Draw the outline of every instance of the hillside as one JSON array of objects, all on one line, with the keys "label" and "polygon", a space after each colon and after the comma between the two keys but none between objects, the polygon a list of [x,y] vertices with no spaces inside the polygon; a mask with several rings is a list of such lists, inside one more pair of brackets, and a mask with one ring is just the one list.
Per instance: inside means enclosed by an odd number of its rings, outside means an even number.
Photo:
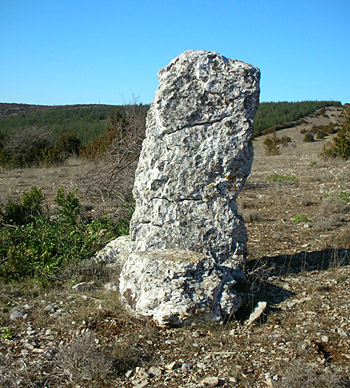
[{"label": "hillside", "polygon": [[[52,106],[0,103],[0,135],[7,137],[24,130],[29,127],[46,128],[56,138],[63,133],[74,133],[80,140],[83,145],[89,144],[92,140],[104,133],[109,117],[115,109],[122,109],[122,106],[104,105],[76,105]],[[332,101],[303,101],[301,102],[264,102],[260,104],[259,108],[254,121],[254,130],[255,136],[259,136],[265,130],[271,128],[282,129],[288,126],[294,126],[298,120],[320,109],[330,106],[341,106],[340,102]],[[150,105],[139,105],[145,117]]]},{"label": "hillside", "polygon": [[0,132],[5,138],[31,127],[44,128],[57,139],[60,134],[69,133],[74,133],[84,145],[88,143],[98,136],[104,133],[109,117],[119,106],[101,105],[83,105],[61,106],[49,107],[51,106],[39,106],[16,104],[10,104],[10,108],[5,104],[0,104]]},{"label": "hillside", "polygon": [[[244,218],[249,238],[247,272],[250,283],[245,308],[231,321],[220,327],[206,323],[179,329],[158,329],[150,320],[133,317],[120,306],[117,291],[102,286],[109,281],[117,282],[119,268],[109,273],[106,268],[77,266],[66,271],[53,287],[42,290],[31,281],[0,285],[0,386],[13,387],[164,387],[176,388],[215,387],[262,388],[307,387],[350,387],[350,316],[349,299],[350,271],[350,161],[320,158],[319,153],[333,135],[308,143],[304,142],[304,133],[316,125],[327,125],[340,120],[342,111],[335,107],[327,107],[323,114],[305,118],[305,122],[278,132],[278,136],[289,136],[292,141],[275,156],[265,156],[263,143],[265,135],[253,140],[255,155],[252,171],[238,200],[239,209]],[[82,162],[79,158],[72,158],[60,167],[0,170],[0,198],[17,198],[21,192],[34,185],[43,187],[49,206],[53,205],[53,198],[59,186],[72,190],[78,186],[84,207],[93,214],[120,214],[132,188],[135,165],[115,178],[117,195],[107,199],[92,186],[90,171],[109,171],[112,165]],[[248,326],[247,319],[259,301],[267,301],[268,309],[257,323]],[[94,281],[74,292],[71,286],[85,280]],[[21,318],[9,318],[16,310]]]}]

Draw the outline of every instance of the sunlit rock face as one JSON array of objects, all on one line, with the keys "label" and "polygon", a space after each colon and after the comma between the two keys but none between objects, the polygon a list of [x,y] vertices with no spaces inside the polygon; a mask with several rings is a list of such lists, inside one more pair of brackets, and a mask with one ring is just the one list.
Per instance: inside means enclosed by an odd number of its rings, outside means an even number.
[{"label": "sunlit rock face", "polygon": [[[228,59],[215,52],[189,50],[177,57],[158,73],[159,85],[147,117],[146,135],[135,177],[134,196],[136,203],[135,211],[131,221],[130,236],[134,245],[133,252],[126,261],[121,276],[121,293],[135,311],[147,310],[146,315],[152,315],[152,307],[141,307],[148,303],[138,303],[138,298],[150,298],[149,293],[141,292],[142,286],[137,278],[144,278],[145,272],[155,272],[151,257],[153,251],[158,251],[158,262],[161,250],[168,250],[164,262],[165,270],[174,251],[190,251],[201,255],[202,263],[212,263],[213,267],[203,264],[207,271],[205,275],[192,274],[200,279],[215,273],[220,280],[214,288],[219,287],[217,306],[211,307],[215,313],[211,314],[207,306],[203,315],[217,319],[238,309],[240,297],[234,303],[229,294],[235,295],[235,282],[245,276],[240,272],[244,259],[247,237],[242,218],[237,213],[236,198],[250,172],[253,158],[252,136],[254,115],[258,107],[260,70],[255,67],[237,60]],[[225,308],[221,299],[224,294],[231,307]],[[126,271],[133,274],[137,286],[131,286],[132,280]],[[162,322],[158,307],[156,320]],[[141,257],[140,252],[147,252],[147,259]],[[224,293],[225,281],[231,283]],[[165,302],[156,297],[158,306]],[[186,309],[181,308],[181,315],[186,316]],[[197,306],[188,311],[201,311]],[[142,276],[137,267],[142,268]],[[188,287],[185,282],[180,287]],[[148,265],[140,264],[147,261]]]}]

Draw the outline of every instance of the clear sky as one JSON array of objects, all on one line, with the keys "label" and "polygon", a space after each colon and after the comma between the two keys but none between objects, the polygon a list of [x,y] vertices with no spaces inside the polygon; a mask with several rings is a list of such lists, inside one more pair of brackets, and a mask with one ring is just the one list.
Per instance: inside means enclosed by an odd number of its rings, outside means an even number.
[{"label": "clear sky", "polygon": [[10,102],[52,105],[90,103],[119,104],[130,102],[133,94],[142,103],[151,103],[158,84],[157,72],[179,54],[188,49],[216,51],[229,58],[238,59],[261,68],[261,101],[337,100],[350,103],[350,0],[118,0],[0,0],[0,102]]}]

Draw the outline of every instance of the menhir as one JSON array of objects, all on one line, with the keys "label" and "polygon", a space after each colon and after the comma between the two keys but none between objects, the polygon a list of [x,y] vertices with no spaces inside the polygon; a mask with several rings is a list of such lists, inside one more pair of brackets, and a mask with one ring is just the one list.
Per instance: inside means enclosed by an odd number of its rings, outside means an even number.
[{"label": "menhir", "polygon": [[[254,115],[258,107],[260,70],[255,67],[237,60],[228,59],[215,52],[189,50],[177,57],[158,73],[159,85],[148,113],[146,134],[135,177],[134,194],[136,205],[130,228],[130,236],[133,243],[132,252],[127,259],[122,272],[120,290],[123,298],[134,311],[151,315],[161,323],[175,309],[175,321],[182,322],[180,315],[189,316],[204,310],[203,316],[219,320],[239,309],[241,299],[235,289],[237,282],[244,277],[241,269],[245,259],[247,236],[243,221],[237,211],[236,199],[250,172],[253,158],[252,136]],[[171,280],[182,276],[185,280],[175,285],[184,292],[166,309],[169,314],[154,312],[160,306],[165,306],[171,298],[155,280],[158,275],[163,277],[158,280],[166,287],[171,288]],[[187,298],[189,292],[199,292],[198,297],[189,296],[195,303],[190,307],[174,308]],[[210,286],[202,282],[215,271],[216,281]],[[154,282],[156,288],[151,290],[149,285],[142,291],[142,283]],[[199,307],[204,298],[212,298],[203,309]],[[144,301],[156,292],[152,301]],[[144,274],[158,271],[149,278]],[[193,252],[197,255],[186,254],[178,252]],[[142,268],[142,276],[136,267]],[[193,263],[190,258],[196,256]],[[167,281],[167,273],[171,274]]]}]

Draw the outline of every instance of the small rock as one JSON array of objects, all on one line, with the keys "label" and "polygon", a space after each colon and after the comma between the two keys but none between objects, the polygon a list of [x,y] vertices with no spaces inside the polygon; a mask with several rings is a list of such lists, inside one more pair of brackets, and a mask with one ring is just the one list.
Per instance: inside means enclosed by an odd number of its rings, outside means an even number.
[{"label": "small rock", "polygon": [[20,318],[25,318],[27,317],[27,313],[22,310],[21,308],[16,308],[11,312],[10,317],[11,320],[16,320]]},{"label": "small rock", "polygon": [[266,310],[267,306],[267,302],[261,300],[255,308],[254,311],[250,314],[249,319],[247,324],[249,325],[251,324],[259,318]]},{"label": "small rock", "polygon": [[127,378],[130,378],[133,374],[133,370],[129,370],[125,373],[125,377]]},{"label": "small rock", "polygon": [[220,382],[219,378],[212,376],[208,377],[206,377],[200,381],[199,386],[200,387],[214,387],[218,386],[219,382]]},{"label": "small rock", "polygon": [[73,287],[72,285],[72,290],[76,292],[87,291],[89,291],[97,287],[94,286],[94,282],[82,282],[77,284],[76,283]]},{"label": "small rock", "polygon": [[54,307],[50,305],[46,305],[48,306],[45,306],[44,311],[51,313],[54,313],[55,311]]},{"label": "small rock", "polygon": [[34,347],[33,352],[36,353],[40,354],[45,352],[45,349],[39,348],[35,348]]},{"label": "small rock", "polygon": [[137,374],[137,379],[140,380],[144,380],[148,378],[148,374],[144,368],[140,367],[136,367],[135,372],[136,376]]},{"label": "small rock", "polygon": [[30,327],[28,327],[27,331],[27,335],[31,336],[32,335],[36,334],[36,331],[34,330]]},{"label": "small rock", "polygon": [[177,361],[173,361],[172,363],[165,365],[165,367],[166,369],[171,370],[175,369],[179,366],[178,365]]},{"label": "small rock", "polygon": [[192,369],[193,365],[190,363],[183,363],[181,367],[182,370],[188,370]]},{"label": "small rock", "polygon": [[324,343],[328,343],[329,341],[329,340],[328,336],[322,335],[321,337],[321,341]]},{"label": "small rock", "polygon": [[148,371],[149,376],[152,377],[156,377],[161,375],[162,373],[161,369],[155,366],[151,366]]},{"label": "small rock", "polygon": [[341,328],[337,328],[337,332],[340,336],[345,337],[349,336],[349,333],[348,333],[344,330]]},{"label": "small rock", "polygon": [[107,282],[104,286],[105,290],[108,291],[118,291],[119,288],[118,287],[115,283],[109,282],[108,284]]},{"label": "small rock", "polygon": [[134,380],[133,382],[134,388],[143,388],[148,386],[148,380]]}]

